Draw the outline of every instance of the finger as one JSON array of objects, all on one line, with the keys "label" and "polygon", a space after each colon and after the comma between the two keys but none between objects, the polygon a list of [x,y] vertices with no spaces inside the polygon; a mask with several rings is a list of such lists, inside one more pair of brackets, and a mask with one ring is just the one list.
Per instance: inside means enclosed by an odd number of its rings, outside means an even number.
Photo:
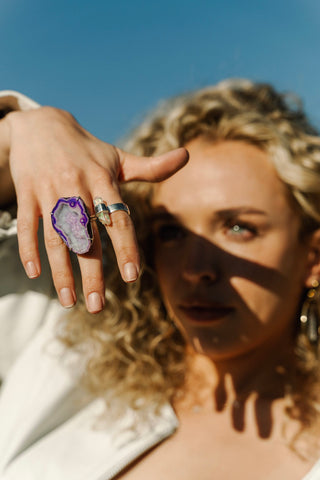
[{"label": "finger", "polygon": [[117,149],[122,169],[120,173],[120,180],[126,182],[126,181],[137,180],[157,182],[164,180],[176,172],[188,162],[189,156],[188,151],[184,148],[180,148],[156,157],[138,157],[118,149]]},{"label": "finger", "polygon": [[50,210],[47,208],[47,213],[43,215],[43,221],[45,244],[53,280],[61,305],[68,309],[76,303],[76,296],[74,280],[70,258],[69,252],[67,247],[58,234],[52,227]]},{"label": "finger", "polygon": [[[116,255],[117,261],[121,275],[124,281],[128,283],[136,281],[138,277],[140,269],[140,259],[136,237],[133,223],[129,215],[122,211],[116,211],[111,214],[111,218],[112,222],[111,225],[106,227],[109,235]],[[118,203],[116,200],[111,203]],[[118,202],[122,202],[120,198]]]},{"label": "finger", "polygon": [[[74,278],[68,249],[63,241],[53,227],[49,215],[46,215],[44,220],[45,240],[48,257],[51,268],[54,284],[62,305],[67,308],[73,306],[76,301],[76,296],[74,284]],[[78,255],[79,264],[82,278],[83,291],[88,311],[95,314],[104,308],[104,287],[101,244],[97,228],[94,221],[91,225],[94,239],[93,244],[88,253],[83,255]],[[91,200],[83,203],[87,204],[91,204]],[[89,214],[93,212],[88,208]],[[82,196],[86,199],[89,196]]]},{"label": "finger", "polygon": [[37,278],[41,272],[41,267],[38,248],[38,239],[37,234],[39,219],[38,221],[39,213],[34,198],[26,193],[21,193],[18,197],[17,224],[17,230],[20,259],[29,278]]},{"label": "finger", "polygon": [[82,279],[83,291],[87,308],[90,313],[98,313],[104,308],[105,302],[104,280],[102,262],[102,251],[100,237],[96,223],[93,220],[92,224],[93,236],[93,243],[89,253],[82,255],[78,255],[78,259],[80,267]]},{"label": "finger", "polygon": [[[110,215],[111,225],[106,227],[112,243],[121,275],[125,282],[133,282],[138,278],[140,267],[140,261],[137,242],[134,227],[130,217],[125,211],[116,211]],[[91,189],[95,198],[100,197],[106,205],[118,203],[122,203],[122,199],[119,192],[110,185],[110,180],[100,177]]]}]

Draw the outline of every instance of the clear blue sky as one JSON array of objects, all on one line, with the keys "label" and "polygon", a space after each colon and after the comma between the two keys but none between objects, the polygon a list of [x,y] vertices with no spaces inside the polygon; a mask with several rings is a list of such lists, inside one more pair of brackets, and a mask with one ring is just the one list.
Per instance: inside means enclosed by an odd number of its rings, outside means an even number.
[{"label": "clear blue sky", "polygon": [[111,0],[0,0],[0,43],[1,47],[0,88],[19,90],[43,104],[49,104],[70,110],[82,124],[100,138],[114,142],[142,119],[144,115],[163,98],[213,83],[227,77],[242,77],[271,82],[282,90],[293,90],[301,96],[315,124],[320,128],[320,0],[312,0]]}]

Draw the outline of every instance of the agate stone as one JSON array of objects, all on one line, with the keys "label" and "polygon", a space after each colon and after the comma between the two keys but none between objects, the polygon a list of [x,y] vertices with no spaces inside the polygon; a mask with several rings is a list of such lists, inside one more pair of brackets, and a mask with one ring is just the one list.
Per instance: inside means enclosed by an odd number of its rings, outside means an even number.
[{"label": "agate stone", "polygon": [[63,198],[60,198],[52,211],[51,216],[53,228],[54,228],[71,251],[78,254],[83,254],[88,252],[91,246],[93,237],[90,223],[90,219],[83,201],[80,197],[67,197]]}]

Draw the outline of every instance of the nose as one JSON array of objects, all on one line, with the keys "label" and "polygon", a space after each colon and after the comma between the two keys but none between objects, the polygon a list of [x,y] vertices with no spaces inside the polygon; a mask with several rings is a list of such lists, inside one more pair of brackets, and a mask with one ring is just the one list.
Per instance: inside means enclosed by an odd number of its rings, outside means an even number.
[{"label": "nose", "polygon": [[184,252],[184,256],[182,264],[182,276],[187,282],[195,284],[198,283],[204,283],[208,284],[216,282],[219,276],[218,269],[218,263],[217,252],[215,252],[215,247],[211,243],[204,239],[195,236],[194,238],[189,239]]}]

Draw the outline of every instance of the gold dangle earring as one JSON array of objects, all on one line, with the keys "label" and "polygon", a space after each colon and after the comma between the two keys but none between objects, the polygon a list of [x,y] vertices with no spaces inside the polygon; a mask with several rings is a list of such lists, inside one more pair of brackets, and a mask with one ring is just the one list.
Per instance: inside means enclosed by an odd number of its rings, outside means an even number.
[{"label": "gold dangle earring", "polygon": [[312,280],[312,287],[307,292],[306,297],[303,303],[300,316],[300,324],[301,332],[308,340],[311,346],[317,347],[319,338],[320,321],[319,314],[319,284],[318,280]]}]

